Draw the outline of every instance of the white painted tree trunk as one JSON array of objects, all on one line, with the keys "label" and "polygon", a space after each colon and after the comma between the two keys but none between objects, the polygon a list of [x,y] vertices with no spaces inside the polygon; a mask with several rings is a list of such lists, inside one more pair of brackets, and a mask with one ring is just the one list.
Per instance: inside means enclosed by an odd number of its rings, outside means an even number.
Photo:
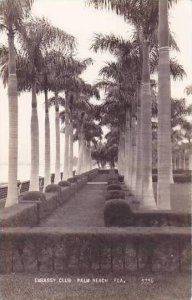
[{"label": "white painted tree trunk", "polygon": [[39,128],[37,111],[37,107],[36,90],[36,83],[33,83],[32,88],[32,106],[31,125],[31,165],[30,182],[30,186],[29,190],[32,191],[39,191]]},{"label": "white painted tree trunk", "polygon": [[9,150],[8,173],[8,189],[6,202],[4,207],[8,207],[18,203],[17,179],[17,174],[18,152],[18,102],[17,85],[16,66],[15,55],[14,38],[14,34],[9,33],[8,37],[9,49],[9,59],[8,66],[9,70],[8,83],[8,90],[9,112]]},{"label": "white painted tree trunk", "polygon": [[124,174],[124,169],[125,159],[124,154],[125,156],[124,149],[124,138],[122,128],[120,131],[119,141],[118,152],[118,160],[117,165],[119,174],[122,175]]},{"label": "white painted tree trunk", "polygon": [[171,97],[170,74],[169,44],[169,36],[168,13],[168,1],[166,0],[163,1],[159,0],[159,56],[158,79],[158,172],[157,195],[157,205],[159,209],[164,209],[168,210],[171,209],[170,181],[170,175],[171,153]]},{"label": "white painted tree trunk", "polygon": [[141,112],[140,105],[138,105],[137,116],[137,161],[136,178],[136,191],[135,193],[139,201],[141,201],[142,197],[142,176],[141,161],[142,157],[141,140]]},{"label": "white painted tree trunk", "polygon": [[92,159],[91,152],[91,148],[89,148],[89,170],[92,170]]},{"label": "white painted tree trunk", "polygon": [[131,142],[132,150],[132,172],[131,177],[132,175],[131,182],[131,187],[134,192],[135,192],[136,188],[136,177],[137,161],[137,153],[136,136],[136,118],[134,117],[132,117],[132,144]]},{"label": "white painted tree trunk", "polygon": [[191,170],[192,172],[192,151],[190,151],[189,156],[189,170]]},{"label": "white painted tree trunk", "polygon": [[66,92],[65,103],[65,139],[64,156],[64,163],[63,176],[63,180],[67,180],[69,177],[69,107],[68,100],[69,102],[68,96],[69,96]]},{"label": "white painted tree trunk", "polygon": [[83,154],[84,148],[83,150],[84,146],[84,137],[82,132],[80,132],[79,139],[79,151],[78,158],[77,162],[76,175],[80,175],[81,173],[83,162]]},{"label": "white painted tree trunk", "polygon": [[176,165],[177,161],[176,163],[176,156],[177,155],[173,154],[173,170],[176,170],[177,166]]},{"label": "white painted tree trunk", "polygon": [[178,168],[181,169],[182,169],[182,157],[180,152],[179,155],[179,161],[178,165],[179,163]]},{"label": "white painted tree trunk", "polygon": [[151,89],[150,82],[149,59],[149,45],[148,41],[144,40],[143,45],[143,64],[142,68],[143,74],[142,74],[141,97],[141,148],[142,154],[141,158],[142,180],[142,200],[141,204],[144,208],[149,209],[156,209],[156,205],[153,191],[152,176],[152,129],[151,125],[152,109],[152,104]]},{"label": "white painted tree trunk", "polygon": [[55,93],[55,100],[56,98],[55,107],[55,137],[56,141],[55,148],[55,178],[54,183],[56,184],[61,180],[60,167],[60,124],[59,113],[58,98],[57,100],[58,95],[59,94]]},{"label": "white painted tree trunk", "polygon": [[50,170],[50,159],[51,161],[50,152],[50,122],[49,117],[48,100],[48,96],[46,91],[45,94],[45,142],[44,159],[44,190],[49,183],[50,185],[50,175],[51,177]]},{"label": "white painted tree trunk", "polygon": [[126,185],[128,186],[129,184],[129,159],[130,151],[129,153],[130,139],[130,113],[128,108],[126,108],[126,113],[125,130],[125,163],[124,180]]},{"label": "white painted tree trunk", "polygon": [[183,169],[186,170],[186,159],[185,150],[183,153]]},{"label": "white painted tree trunk", "polygon": [[170,184],[174,184],[173,171],[173,155],[171,150],[171,158],[170,171]]},{"label": "white painted tree trunk", "polygon": [[69,177],[72,177],[73,175],[73,124],[71,121],[70,126],[69,131],[70,129],[69,136]]},{"label": "white painted tree trunk", "polygon": [[84,138],[83,145],[83,161],[81,171],[81,173],[83,173],[87,171],[87,162],[88,164],[87,159],[87,147],[85,139]]}]

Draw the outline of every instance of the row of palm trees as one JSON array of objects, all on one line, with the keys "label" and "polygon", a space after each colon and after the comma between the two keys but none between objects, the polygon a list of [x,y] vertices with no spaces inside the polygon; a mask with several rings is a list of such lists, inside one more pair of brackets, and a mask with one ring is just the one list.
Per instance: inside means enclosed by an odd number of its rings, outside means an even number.
[{"label": "row of palm trees", "polygon": [[[63,130],[65,138],[63,179],[71,178],[73,170],[73,141],[79,139],[79,154],[76,171],[79,174],[91,168],[91,160],[92,144],[103,149],[97,138],[101,139],[102,131],[100,126],[108,124],[112,129],[112,134],[108,134],[105,152],[110,158],[113,167],[117,148],[113,138],[114,134],[119,135],[118,156],[118,166],[120,173],[124,174],[126,182],[136,194],[145,208],[156,209],[156,204],[153,193],[152,178],[152,129],[151,117],[158,119],[157,149],[158,157],[158,194],[157,207],[161,209],[170,209],[170,180],[172,172],[171,112],[170,73],[174,79],[186,75],[181,65],[175,60],[169,58],[169,46],[178,51],[177,44],[169,31],[168,22],[168,7],[173,1],[131,0],[89,0],[88,2],[96,7],[111,9],[124,17],[125,21],[133,25],[134,30],[131,38],[127,40],[112,35],[108,36],[97,34],[91,48],[95,51],[109,51],[116,56],[116,62],[109,62],[99,72],[104,78],[94,86],[85,83],[80,76],[85,69],[92,63],[92,59],[80,60],[75,59],[76,42],[74,37],[53,26],[45,18],[34,18],[29,15],[33,1],[25,0],[3,0],[0,4],[0,29],[7,31],[8,35],[8,49],[4,46],[0,47],[1,61],[1,72],[4,83],[8,85],[10,130],[9,135],[9,169],[7,207],[17,202],[17,183],[18,105],[17,100],[18,92],[31,91],[32,97],[31,136],[31,165],[30,190],[39,190],[39,132],[37,110],[37,94],[43,91],[45,98],[45,171],[44,186],[50,183],[50,142],[49,105],[55,105],[56,143],[55,176],[56,183],[60,180],[60,117],[64,125]],[[89,99],[93,96],[99,98],[99,89],[104,89],[106,95],[104,105],[98,107],[90,104]],[[150,78],[152,73],[158,73],[158,93],[156,96],[156,82]],[[48,95],[51,90],[55,94],[50,100]],[[158,101],[158,107],[155,101],[157,95]],[[18,40],[15,47],[15,36]],[[65,109],[60,112],[62,105]],[[59,96],[62,91],[64,97]],[[100,123],[94,121],[96,118]]]},{"label": "row of palm trees", "polygon": [[[91,150],[90,145],[95,136],[101,135],[101,131],[91,118],[87,118],[91,113],[94,117],[94,108],[89,102],[89,98],[93,96],[100,97],[97,89],[84,81],[79,77],[85,69],[92,63],[92,59],[80,60],[75,59],[76,42],[75,38],[62,30],[53,26],[44,18],[34,18],[29,14],[34,1],[22,0],[3,0],[0,4],[0,28],[8,33],[8,47],[1,45],[0,55],[1,73],[4,84],[8,86],[9,110],[9,158],[8,181],[8,192],[7,196],[6,207],[14,204],[18,202],[17,189],[17,164],[18,142],[18,92],[31,91],[31,103],[32,107],[31,120],[31,161],[30,190],[39,190],[39,130],[37,108],[37,93],[44,93],[45,103],[45,154],[44,187],[50,183],[50,132],[49,107],[54,104],[55,108],[55,126],[56,146],[55,169],[55,182],[60,181],[60,118],[64,119],[65,126],[64,130],[65,138],[64,163],[63,176],[64,180],[72,176],[73,172],[73,151],[74,133],[79,141],[80,153],[77,166],[77,175],[91,168]],[[50,100],[48,95],[51,90],[55,94]],[[60,112],[59,105],[64,106],[64,111]],[[64,93],[64,98],[60,97],[60,92]]]},{"label": "row of palm trees", "polygon": [[[118,14],[123,16],[128,23],[133,25],[134,31],[131,39],[126,41],[113,35],[107,36],[97,34],[91,49],[96,50],[109,51],[116,56],[117,61],[109,63],[101,70],[100,74],[104,76],[104,80],[98,83],[99,87],[105,89],[106,95],[107,117],[111,119],[107,121],[112,127],[117,126],[119,131],[118,169],[125,177],[125,181],[129,187],[133,190],[141,201],[141,205],[148,209],[171,209],[170,192],[170,179],[172,172],[172,152],[171,129],[171,99],[170,74],[175,78],[182,78],[185,74],[182,67],[176,60],[170,59],[169,55],[170,47],[175,50],[179,50],[177,45],[169,30],[168,19],[168,7],[171,6],[173,1],[165,0],[154,1],[148,0],[88,0],[89,4],[97,8],[113,10]],[[158,105],[157,109],[158,119],[157,149],[158,157],[158,166],[157,205],[154,197],[152,181],[152,126],[151,122],[154,93],[154,82],[151,78],[151,74],[156,72],[158,76]]]}]

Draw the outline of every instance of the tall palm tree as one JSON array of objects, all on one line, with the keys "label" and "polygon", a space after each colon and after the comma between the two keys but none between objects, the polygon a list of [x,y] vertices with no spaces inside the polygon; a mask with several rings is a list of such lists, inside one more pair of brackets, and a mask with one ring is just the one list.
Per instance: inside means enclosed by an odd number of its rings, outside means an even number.
[{"label": "tall palm tree", "polygon": [[[124,18],[133,24],[137,30],[138,35],[142,46],[143,58],[145,58],[145,62],[143,59],[142,65],[143,71],[141,91],[141,115],[144,119],[143,121],[141,117],[141,133],[143,133],[141,139],[142,141],[141,146],[143,146],[142,152],[145,156],[142,160],[142,167],[143,195],[144,205],[155,209],[155,203],[152,188],[151,160],[151,128],[150,113],[151,99],[150,91],[149,72],[149,50],[151,46],[151,42],[157,30],[158,20],[158,3],[155,1],[149,1],[115,0],[111,1],[101,0],[89,0],[88,2],[94,5],[96,8],[100,7],[114,10],[116,13],[124,16]],[[173,39],[170,40],[175,48],[177,48],[177,46]],[[167,28],[168,33],[168,25],[166,22]],[[143,109],[146,109],[145,114]],[[159,1],[163,3],[166,1]],[[156,44],[156,50],[157,48],[157,42]]]},{"label": "tall palm tree", "polygon": [[[29,62],[31,69],[31,79],[32,101],[31,129],[31,165],[30,186],[30,190],[39,190],[39,131],[37,111],[37,100],[36,96],[39,77],[45,69],[45,54],[58,46],[62,45],[66,52],[71,51],[74,45],[74,38],[70,36],[61,30],[49,24],[48,20],[38,18],[34,18],[28,22],[21,28],[20,35],[20,41],[24,56],[26,56]],[[46,104],[45,119],[46,144],[45,155],[45,185],[49,182],[50,178],[50,153],[49,128],[48,105]],[[46,90],[45,99],[47,104],[47,92]]]},{"label": "tall palm tree", "polygon": [[169,45],[169,36],[168,13],[168,0],[159,1],[159,56],[158,79],[158,173],[157,196],[157,205],[159,209],[171,209],[170,189],[169,176],[170,178],[171,160],[172,160],[171,155],[171,97],[170,74]]},{"label": "tall palm tree", "polygon": [[7,207],[12,205],[18,203],[17,186],[17,174],[18,152],[18,104],[16,66],[15,50],[14,39],[16,32],[20,27],[24,18],[29,14],[33,1],[31,0],[17,0],[13,1],[7,0],[2,0],[0,3],[0,30],[5,30],[8,35],[9,58],[8,73],[8,88],[9,110],[9,151],[8,174],[8,189],[7,198],[5,206]]}]

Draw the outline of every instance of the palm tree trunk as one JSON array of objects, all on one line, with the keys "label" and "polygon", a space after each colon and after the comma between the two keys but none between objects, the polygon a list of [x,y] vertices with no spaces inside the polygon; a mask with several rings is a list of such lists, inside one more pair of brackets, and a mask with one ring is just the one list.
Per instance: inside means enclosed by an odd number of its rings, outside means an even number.
[{"label": "palm tree trunk", "polygon": [[189,156],[189,168],[188,169],[192,171],[192,146],[190,143]]},{"label": "palm tree trunk", "polygon": [[50,185],[50,125],[49,116],[48,99],[48,94],[46,89],[45,92],[45,152],[44,171],[44,189],[49,183]]},{"label": "palm tree trunk", "polygon": [[69,146],[70,150],[69,155],[69,177],[72,177],[73,175],[73,124],[71,121],[70,125],[70,129],[69,129],[70,131],[69,136],[70,134],[69,141]]},{"label": "palm tree trunk", "polygon": [[177,165],[176,154],[173,154],[173,170],[176,170],[177,169]]},{"label": "palm tree trunk", "polygon": [[30,191],[38,191],[39,189],[39,128],[37,111],[37,107],[36,90],[36,82],[34,81],[32,85],[32,106],[31,125],[31,165],[30,184]]},{"label": "palm tree trunk", "polygon": [[176,170],[179,169],[179,156],[177,152],[176,157]]},{"label": "palm tree trunk", "polygon": [[136,178],[136,195],[139,201],[140,199],[141,201],[142,193],[142,171],[141,166],[142,162],[141,161],[142,157],[141,140],[141,105],[140,101],[141,87],[139,83],[138,92],[138,99],[137,116],[137,159],[136,157],[137,161]]},{"label": "palm tree trunk", "polygon": [[132,172],[131,187],[134,192],[136,189],[136,176],[137,162],[136,157],[137,153],[136,136],[136,119],[133,115],[132,120],[132,144],[131,142],[132,150]]},{"label": "palm tree trunk", "polygon": [[182,156],[180,151],[179,156],[179,169],[182,169]]},{"label": "palm tree trunk", "polygon": [[89,151],[89,171],[92,170],[92,160],[91,151],[91,147],[89,143],[89,149],[88,147]]},{"label": "palm tree trunk", "polygon": [[122,127],[120,130],[119,140],[118,151],[118,163],[117,161],[118,166],[118,170],[119,174],[123,175],[124,173],[124,147],[123,132]]},{"label": "palm tree trunk", "polygon": [[171,158],[170,171],[170,184],[174,184],[173,171],[173,155],[171,150]]},{"label": "palm tree trunk", "polygon": [[66,93],[65,102],[65,140],[64,157],[64,165],[63,176],[63,180],[67,180],[69,177],[69,105],[68,101],[69,101],[68,97],[69,97],[68,93]]},{"label": "palm tree trunk", "polygon": [[126,108],[126,113],[125,130],[125,166],[124,179],[127,186],[129,185],[129,172],[130,172],[129,168],[130,158],[129,160],[130,152],[130,113],[129,108]]},{"label": "palm tree trunk", "polygon": [[142,205],[146,208],[151,209],[155,209],[156,205],[154,197],[152,181],[152,131],[151,124],[152,106],[152,102],[150,82],[150,78],[149,55],[149,42],[146,40],[144,40],[143,45],[143,56],[142,75],[141,98],[141,135],[142,163]]},{"label": "palm tree trunk", "polygon": [[55,147],[56,145],[55,156],[56,154],[55,161],[55,178],[54,182],[57,184],[61,179],[60,170],[60,126],[59,111],[58,98],[58,94],[56,91],[55,96],[55,129],[56,143]]},{"label": "palm tree trunk", "polygon": [[6,202],[5,207],[7,207],[18,203],[17,180],[17,174],[18,152],[18,100],[17,87],[16,64],[15,54],[14,39],[14,33],[9,31],[8,38],[9,52],[8,73],[9,71],[8,80],[8,89],[9,111],[9,151],[8,174],[8,189]]},{"label": "palm tree trunk", "polygon": [[84,140],[82,129],[80,129],[79,140],[79,151],[77,165],[76,171],[76,175],[80,175],[81,173],[83,160],[83,156]]},{"label": "palm tree trunk", "polygon": [[183,152],[183,169],[186,170],[186,160],[185,149]]},{"label": "palm tree trunk", "polygon": [[83,173],[87,171],[87,148],[86,141],[84,138],[83,145],[83,155],[82,164],[81,173]]},{"label": "palm tree trunk", "polygon": [[159,0],[159,58],[158,81],[158,173],[157,196],[157,204],[159,209],[171,209],[170,188],[170,174],[171,152],[171,102],[170,79],[170,71],[169,48],[169,37],[168,14],[168,0],[163,1]]}]

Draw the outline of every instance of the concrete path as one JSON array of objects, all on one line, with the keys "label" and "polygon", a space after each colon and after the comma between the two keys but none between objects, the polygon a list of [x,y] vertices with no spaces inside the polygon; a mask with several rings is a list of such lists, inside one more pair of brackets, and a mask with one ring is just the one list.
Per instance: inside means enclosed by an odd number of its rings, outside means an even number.
[{"label": "concrete path", "polygon": [[90,185],[89,183],[79,191],[72,197],[61,207],[60,207],[49,217],[40,224],[40,226],[46,227],[71,226],[69,227],[78,226],[95,226],[97,227],[104,226],[104,222],[103,211],[105,200],[105,195],[106,185],[103,183],[107,181],[107,175],[103,174],[99,174]]}]

